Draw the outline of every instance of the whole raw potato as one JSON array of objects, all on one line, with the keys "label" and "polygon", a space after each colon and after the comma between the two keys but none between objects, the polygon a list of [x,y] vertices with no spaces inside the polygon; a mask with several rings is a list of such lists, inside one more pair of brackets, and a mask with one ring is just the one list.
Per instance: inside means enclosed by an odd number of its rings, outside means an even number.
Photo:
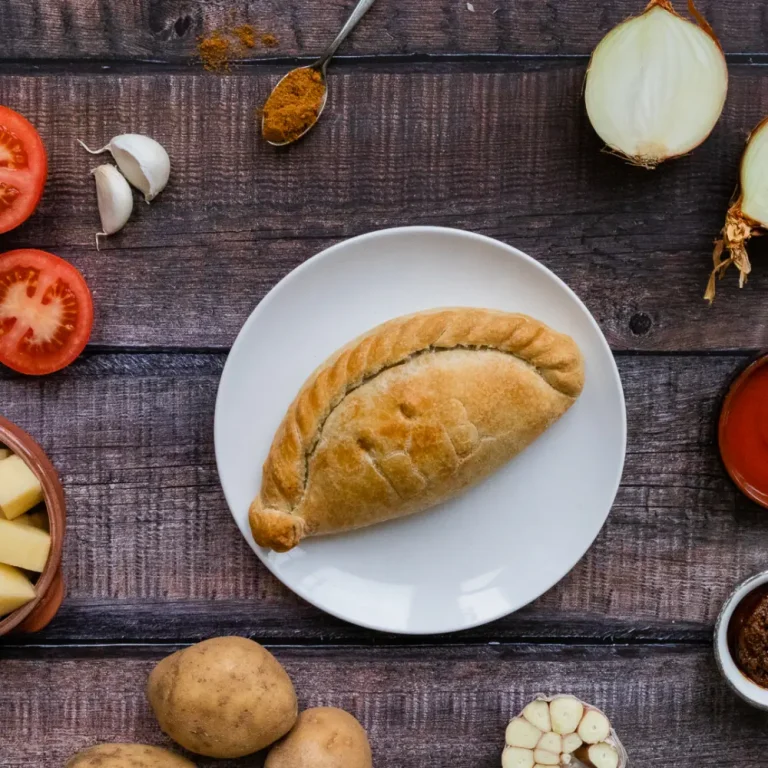
[{"label": "whole raw potato", "polygon": [[161,661],[150,674],[146,694],[161,728],[172,739],[191,752],[215,758],[238,758],[264,749],[289,731],[297,719],[297,697],[290,678],[278,661],[263,647],[248,639],[237,637],[225,637],[208,640],[173,654]]},{"label": "whole raw potato", "polygon": [[66,763],[66,768],[195,768],[194,764],[188,760],[167,750],[158,747],[141,744],[119,743],[110,743],[97,745],[76,754]]},{"label": "whole raw potato", "polygon": [[290,733],[269,752],[264,768],[372,768],[371,748],[365,731],[361,725],[351,714],[337,708],[321,707],[302,712]]}]

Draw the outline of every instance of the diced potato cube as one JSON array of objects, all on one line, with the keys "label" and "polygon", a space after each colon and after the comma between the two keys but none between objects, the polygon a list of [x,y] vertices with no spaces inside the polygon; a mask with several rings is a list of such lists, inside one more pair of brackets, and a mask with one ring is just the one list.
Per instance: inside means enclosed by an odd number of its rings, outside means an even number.
[{"label": "diced potato cube", "polygon": [[0,519],[0,563],[11,565],[31,571],[40,572],[44,570],[50,550],[51,539],[48,533],[28,525],[19,525],[18,523]]},{"label": "diced potato cube", "polygon": [[18,569],[8,565],[0,564],[0,617],[9,614],[34,599],[36,595],[34,587],[28,578]]},{"label": "diced potato cube", "polygon": [[16,518],[13,522],[19,525],[24,525],[33,527],[47,532],[50,531],[48,513],[43,509],[28,512]]},{"label": "diced potato cube", "polygon": [[6,519],[11,520],[27,512],[43,500],[43,493],[41,485],[34,473],[20,457],[14,455],[0,461],[0,507]]}]

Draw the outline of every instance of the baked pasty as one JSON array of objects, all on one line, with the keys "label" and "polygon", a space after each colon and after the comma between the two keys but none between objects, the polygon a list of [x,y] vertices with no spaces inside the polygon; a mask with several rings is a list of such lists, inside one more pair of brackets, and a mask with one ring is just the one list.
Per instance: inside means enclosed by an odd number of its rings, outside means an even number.
[{"label": "baked pasty", "polygon": [[264,466],[260,493],[250,507],[250,525],[257,544],[281,552],[292,549],[305,537],[342,532],[422,511],[454,496],[488,476],[524,449],[570,408],[583,389],[584,371],[582,356],[574,340],[527,316],[483,309],[459,308],[424,312],[391,320],[363,335],[333,355],[309,377],[281,423]]}]

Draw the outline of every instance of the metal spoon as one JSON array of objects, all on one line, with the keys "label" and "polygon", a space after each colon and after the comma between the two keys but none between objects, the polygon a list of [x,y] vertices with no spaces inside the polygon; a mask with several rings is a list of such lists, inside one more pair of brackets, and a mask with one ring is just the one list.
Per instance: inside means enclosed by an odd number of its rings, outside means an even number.
[{"label": "metal spoon", "polygon": [[[318,60],[309,66],[297,68],[314,70],[320,73],[325,89],[323,98],[314,121],[298,136],[290,141],[279,143],[268,141],[272,146],[285,146],[300,139],[313,128],[321,116],[327,102],[328,92],[326,81],[326,74],[327,66],[339,47],[358,24],[376,0],[361,0],[337,36]],[[288,72],[273,89],[272,94],[279,87],[285,78],[292,73]],[[262,116],[262,134],[264,126],[264,120]]]}]

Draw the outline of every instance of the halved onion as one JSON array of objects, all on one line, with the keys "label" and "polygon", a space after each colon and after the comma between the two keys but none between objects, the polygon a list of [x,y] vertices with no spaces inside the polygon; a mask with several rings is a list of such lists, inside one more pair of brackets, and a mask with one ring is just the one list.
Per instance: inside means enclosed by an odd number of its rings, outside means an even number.
[{"label": "halved onion", "polygon": [[713,257],[714,265],[704,297],[711,303],[715,299],[716,279],[721,278],[731,264],[735,264],[740,272],[739,286],[743,287],[752,268],[745,245],[751,237],[765,234],[768,230],[768,117],[755,128],[749,138],[741,162],[739,187],[736,199],[728,211],[720,239],[716,241]]},{"label": "halved onion", "polygon": [[645,12],[622,23],[605,36],[594,51],[587,74],[585,93],[587,111],[593,127],[609,149],[634,164],[651,169],[664,161],[691,152],[708,137],[721,115],[727,94],[728,76],[726,61],[721,47],[712,29],[689,0],[689,10],[697,23],[685,19],[675,12],[669,0],[651,0]]}]

